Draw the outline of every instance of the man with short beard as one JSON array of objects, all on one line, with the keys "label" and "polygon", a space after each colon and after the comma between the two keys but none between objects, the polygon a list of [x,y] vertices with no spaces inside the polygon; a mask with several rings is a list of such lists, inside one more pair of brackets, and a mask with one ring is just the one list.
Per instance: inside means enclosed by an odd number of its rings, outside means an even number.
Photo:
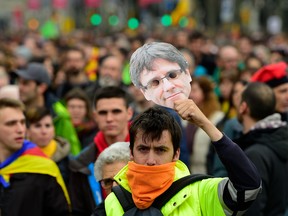
[{"label": "man with short beard", "polygon": [[77,87],[85,90],[86,89],[92,85],[92,83],[88,78],[84,70],[86,65],[85,53],[81,49],[72,47],[66,53],[65,61],[63,69],[65,75],[65,79],[64,83],[60,84],[56,91],[56,95],[60,98],[64,97],[66,93],[72,89]]},{"label": "man with short beard", "polygon": [[111,86],[116,86],[121,88],[126,91],[127,90],[127,86],[122,82],[123,63],[119,57],[112,55],[108,54],[100,59],[99,61],[99,65],[98,78],[94,84],[86,90],[87,93],[92,102],[93,101],[93,97],[96,90],[102,87]]}]

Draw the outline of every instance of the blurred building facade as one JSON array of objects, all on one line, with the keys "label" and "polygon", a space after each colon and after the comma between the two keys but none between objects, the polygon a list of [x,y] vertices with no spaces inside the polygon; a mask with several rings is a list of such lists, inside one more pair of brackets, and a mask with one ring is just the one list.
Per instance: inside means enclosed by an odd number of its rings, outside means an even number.
[{"label": "blurred building facade", "polygon": [[34,29],[39,29],[46,25],[49,26],[48,21],[55,24],[59,31],[65,33],[79,28],[105,32],[122,30],[126,28],[137,29],[139,25],[144,24],[149,28],[153,28],[155,25],[176,26],[191,28],[197,28],[202,30],[213,31],[223,28],[238,29],[245,32],[258,31],[267,32],[273,34],[279,31],[288,32],[288,0],[136,0],[31,0],[0,0],[0,31],[4,31],[19,30],[27,28]]}]

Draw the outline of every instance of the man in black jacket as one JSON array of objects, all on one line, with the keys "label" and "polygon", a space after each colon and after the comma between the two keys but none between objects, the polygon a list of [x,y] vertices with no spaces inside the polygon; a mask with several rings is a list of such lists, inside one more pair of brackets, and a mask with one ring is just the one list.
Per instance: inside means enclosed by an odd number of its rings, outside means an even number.
[{"label": "man in black jacket", "polygon": [[34,143],[24,140],[26,131],[24,111],[24,105],[17,100],[4,98],[0,100],[0,215],[3,216],[61,216],[69,215],[69,208],[70,200],[63,180],[57,165],[51,159],[47,158],[44,154]]},{"label": "man in black jacket", "polygon": [[251,161],[254,163],[260,174],[262,179],[262,192],[246,213],[247,216],[258,215],[269,216],[284,215],[285,209],[287,205],[288,190],[287,186],[288,170],[288,142],[287,123],[282,121],[279,113],[274,113],[276,101],[273,91],[269,86],[263,83],[254,82],[249,84],[242,94],[242,99],[238,111],[238,120],[242,123],[244,135],[235,141],[244,151]]}]

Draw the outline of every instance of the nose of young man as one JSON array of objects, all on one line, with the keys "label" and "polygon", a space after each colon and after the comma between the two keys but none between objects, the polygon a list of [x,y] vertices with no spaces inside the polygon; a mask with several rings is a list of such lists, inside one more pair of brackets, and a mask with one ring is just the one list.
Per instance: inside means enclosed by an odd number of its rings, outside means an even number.
[{"label": "nose of young man", "polygon": [[147,156],[146,165],[151,166],[153,166],[157,164],[156,161],[156,159],[154,154],[151,150]]},{"label": "nose of young man", "polygon": [[26,133],[25,129],[25,126],[23,126],[19,125],[16,130],[17,135],[15,136],[18,136],[14,139],[18,142],[21,143],[24,141],[25,131]]},{"label": "nose of young man", "polygon": [[106,116],[106,121],[108,122],[113,121],[113,119],[114,117],[112,112],[108,112]]},{"label": "nose of young man", "polygon": [[16,132],[19,134],[24,134],[26,131],[26,125],[21,123],[18,123],[16,127]]}]

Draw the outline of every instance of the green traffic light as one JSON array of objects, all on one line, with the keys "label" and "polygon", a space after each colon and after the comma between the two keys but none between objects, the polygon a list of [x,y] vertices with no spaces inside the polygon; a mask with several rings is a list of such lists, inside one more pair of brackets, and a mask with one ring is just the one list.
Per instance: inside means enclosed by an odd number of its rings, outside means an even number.
[{"label": "green traffic light", "polygon": [[114,26],[118,25],[119,21],[119,20],[118,16],[114,15],[113,15],[111,16],[110,16],[108,20],[110,25],[113,26]]},{"label": "green traffic light", "polygon": [[128,21],[128,27],[131,29],[137,29],[139,27],[139,23],[138,19],[134,18],[130,18]]},{"label": "green traffic light", "polygon": [[170,15],[166,14],[162,16],[161,21],[161,22],[163,26],[170,26],[172,23],[172,17]]},{"label": "green traffic light", "polygon": [[102,20],[102,17],[98,14],[93,14],[90,19],[91,24],[96,26],[101,24]]},{"label": "green traffic light", "polygon": [[189,21],[187,17],[181,17],[179,21],[179,26],[182,27],[186,27],[188,25]]}]

